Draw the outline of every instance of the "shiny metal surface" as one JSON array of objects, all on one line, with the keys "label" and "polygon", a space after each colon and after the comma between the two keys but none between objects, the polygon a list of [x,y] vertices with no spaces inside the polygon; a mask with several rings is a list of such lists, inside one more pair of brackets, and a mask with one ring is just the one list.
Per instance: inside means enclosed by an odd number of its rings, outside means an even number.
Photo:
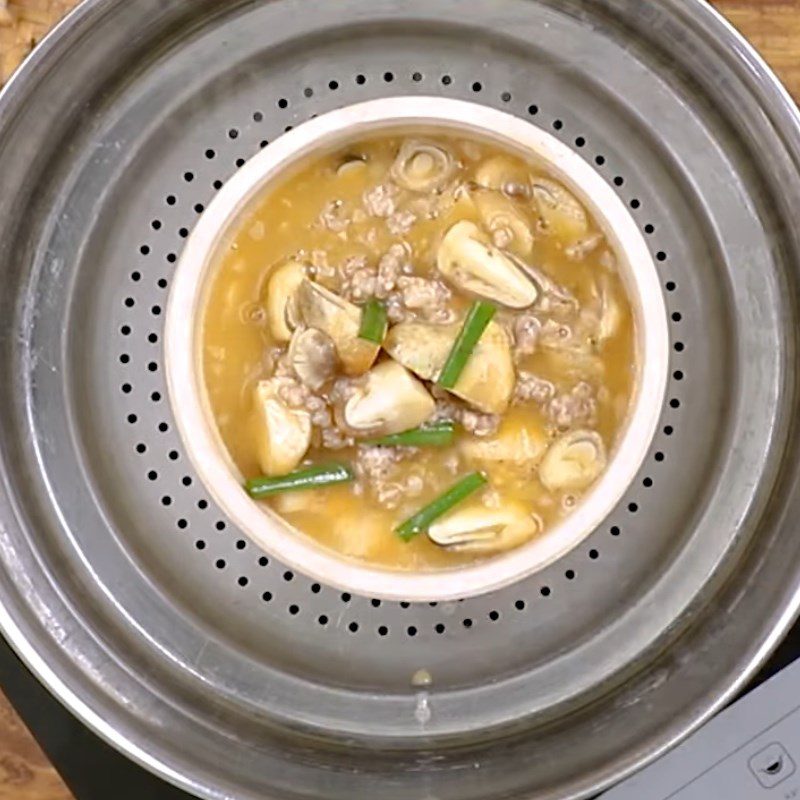
[{"label": "shiny metal surface", "polygon": [[[474,798],[585,797],[655,756],[719,707],[751,675],[795,616],[798,600],[796,405],[798,122],[796,109],[752,51],[701,2],[612,0],[354,1],[313,5],[303,0],[261,2],[194,0],[88,0],[45,44],[0,97],[0,144],[1,392],[0,623],[17,650],[60,698],[99,732],[136,760],[200,796],[212,798]],[[534,119],[590,158],[635,211],[657,258],[672,319],[673,374],[661,429],[647,465],[619,508],[582,548],[533,580],[484,598],[429,607],[344,596],[262,559],[209,504],[180,451],[161,380],[160,325],[173,262],[199,211],[241,160],[303,118],[359,99],[412,92],[470,98]]]}]

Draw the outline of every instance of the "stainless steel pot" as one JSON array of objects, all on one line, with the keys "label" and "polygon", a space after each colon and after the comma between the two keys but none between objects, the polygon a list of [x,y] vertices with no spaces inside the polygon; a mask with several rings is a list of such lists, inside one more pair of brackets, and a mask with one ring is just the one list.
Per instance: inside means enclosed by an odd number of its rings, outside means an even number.
[{"label": "stainless steel pot", "polygon": [[[0,462],[0,625],[17,650],[56,695],[104,737],[149,768],[204,798],[480,799],[586,797],[655,757],[719,708],[751,675],[796,616],[799,576],[796,340],[800,131],[796,109],[757,55],[700,0],[438,0],[347,0],[318,4],[303,0],[88,0],[45,43],[0,97],[0,312]],[[165,397],[161,348],[162,312],[174,264],[198,214],[239,164],[283,131],[314,114],[362,99],[414,93],[471,99],[536,121],[593,162],[634,212],[656,259],[671,317],[672,375],[658,436],[637,481],[613,514],[579,549],[533,578],[482,598],[432,605],[373,601],[315,584],[256,552],[207,499],[181,449]]]}]

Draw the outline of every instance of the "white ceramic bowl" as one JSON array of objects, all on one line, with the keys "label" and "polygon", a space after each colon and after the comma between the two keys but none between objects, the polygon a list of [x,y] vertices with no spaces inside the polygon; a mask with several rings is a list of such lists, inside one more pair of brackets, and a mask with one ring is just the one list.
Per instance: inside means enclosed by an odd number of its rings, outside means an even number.
[{"label": "white ceramic bowl", "polygon": [[[432,97],[397,97],[366,102],[336,110],[304,123],[275,141],[248,162],[228,181],[206,210],[188,240],[175,273],[166,316],[165,361],[170,400],[187,454],[212,497],[243,533],[271,555],[293,569],[341,589],[373,597],[414,601],[452,600],[496,590],[541,570],[577,546],[607,518],[635,477],[650,446],[663,405],[668,362],[668,329],[665,305],[655,265],[632,216],[611,187],[585,160],[545,131],[509,114],[468,102]],[[473,134],[540,161],[584,202],[605,232],[619,259],[619,268],[634,307],[637,336],[638,371],[631,413],[605,473],[570,516],[540,537],[518,549],[474,565],[445,571],[417,572],[392,571],[351,560],[321,546],[248,497],[241,485],[242,479],[224,447],[210,411],[201,366],[200,322],[207,289],[221,251],[252,201],[262,197],[271,181],[308,155],[321,152],[367,134],[415,126],[452,133]]]}]

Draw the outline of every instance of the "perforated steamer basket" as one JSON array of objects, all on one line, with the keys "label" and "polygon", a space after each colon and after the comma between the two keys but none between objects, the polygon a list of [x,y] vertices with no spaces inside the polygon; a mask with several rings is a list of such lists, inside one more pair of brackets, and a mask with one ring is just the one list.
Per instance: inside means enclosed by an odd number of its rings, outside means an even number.
[{"label": "perforated steamer basket", "polygon": [[[797,302],[798,117],[793,105],[761,61],[708,7],[694,0],[452,0],[293,1],[88,0],[40,49],[0,98],[1,409],[0,622],[7,637],[52,691],[107,740],[166,778],[206,798],[561,799],[588,796],[662,752],[723,704],[748,679],[795,617],[798,601]],[[406,604],[343,594],[292,573],[242,539],[202,490],[179,443],[165,396],[161,335],[165,297],[185,235],[239,161],[310,115],[370,98],[414,93],[469,99],[537,122],[594,164],[633,212],[656,260],[671,319],[671,377],[657,437],[633,485],[609,520],[573,552],[532,579],[463,603]]]}]

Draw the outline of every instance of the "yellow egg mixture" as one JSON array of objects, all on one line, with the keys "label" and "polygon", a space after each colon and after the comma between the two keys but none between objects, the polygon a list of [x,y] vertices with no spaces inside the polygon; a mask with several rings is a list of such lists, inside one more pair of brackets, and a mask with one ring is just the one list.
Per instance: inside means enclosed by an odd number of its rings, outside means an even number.
[{"label": "yellow egg mixture", "polygon": [[[308,161],[286,179],[273,185],[238,223],[209,288],[202,329],[204,381],[221,438],[244,478],[288,473],[312,464],[342,463],[352,468],[353,480],[333,486],[281,493],[262,500],[298,529],[338,553],[370,563],[403,570],[442,569],[486,558],[525,543],[571,512],[606,467],[630,407],[635,373],[635,335],[631,309],[608,242],[583,205],[543,168],[481,140],[422,132],[364,139]],[[495,312],[451,392],[437,385],[437,378],[476,299],[492,305]],[[418,535],[406,542],[395,533],[398,526],[465,476],[479,470],[488,482]],[[451,420],[456,432],[445,447],[372,446],[375,437]],[[364,304],[376,300],[389,318],[383,347],[357,337]]]}]

